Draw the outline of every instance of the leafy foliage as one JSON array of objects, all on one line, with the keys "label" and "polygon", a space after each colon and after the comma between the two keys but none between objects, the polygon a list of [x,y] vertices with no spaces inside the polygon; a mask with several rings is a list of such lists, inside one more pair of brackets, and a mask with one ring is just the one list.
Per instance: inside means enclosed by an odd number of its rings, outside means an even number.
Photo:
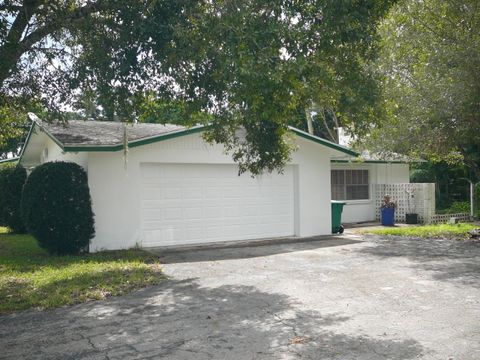
[{"label": "leafy foliage", "polygon": [[94,223],[87,177],[84,169],[75,163],[63,162],[49,162],[36,167],[29,176],[24,187],[21,203],[22,216],[29,233],[35,237],[41,247],[53,254],[74,254],[85,250],[94,234]]},{"label": "leafy foliage", "polygon": [[463,202],[453,202],[450,207],[438,211],[439,214],[449,214],[466,213],[470,213],[470,203],[465,201],[461,201]]},{"label": "leafy foliage", "polygon": [[410,179],[411,182],[428,183],[435,183],[436,199],[436,207],[438,211],[451,207],[454,202],[469,201],[469,184],[467,180],[470,176],[469,168],[461,164],[451,164],[444,162],[431,162],[412,165],[412,169]]},{"label": "leafy foliage", "polygon": [[42,116],[42,108],[39,104],[28,100],[9,97],[5,97],[0,94],[0,159],[5,159],[11,156],[18,156],[20,152],[22,143],[26,138],[30,125],[27,115],[28,112],[35,112],[40,116]]},{"label": "leafy foliage", "polygon": [[[240,170],[257,174],[264,170],[281,170],[292,150],[288,143],[287,126],[291,119],[315,104],[337,116],[343,124],[359,132],[368,129],[363,125],[378,119],[374,105],[378,94],[375,74],[367,64],[375,55],[376,26],[395,0],[313,0],[297,2],[286,0],[159,1],[143,0],[49,1],[32,0],[19,4],[11,0],[0,8],[0,93],[39,99],[51,117],[61,115],[65,105],[79,111],[85,118],[155,121],[156,117],[189,124],[209,121],[212,125],[205,138],[224,144],[240,165]],[[239,127],[247,131],[246,136],[237,137]],[[165,111],[166,115],[156,116],[160,111]]]},{"label": "leafy foliage", "polygon": [[480,131],[480,80],[479,76],[480,60],[480,19],[479,2],[475,0],[427,0],[423,1],[405,0],[395,6],[380,28],[383,49],[377,65],[384,76],[384,92],[387,116],[385,121],[373,131],[368,148],[372,147],[423,156],[432,160],[467,165],[472,171],[470,178],[480,179],[480,139],[477,135]]}]

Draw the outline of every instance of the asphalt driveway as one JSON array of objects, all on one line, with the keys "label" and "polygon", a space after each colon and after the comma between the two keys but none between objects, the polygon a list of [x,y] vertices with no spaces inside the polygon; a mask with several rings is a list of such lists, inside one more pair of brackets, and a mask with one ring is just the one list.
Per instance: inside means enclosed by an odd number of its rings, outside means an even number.
[{"label": "asphalt driveway", "polygon": [[0,359],[334,359],[432,359],[457,360],[480,359],[480,243],[449,240],[423,240],[373,237],[361,238],[347,237],[301,243],[230,249],[184,252],[164,256],[165,272],[170,278],[160,285],[124,297],[42,312],[29,312],[0,317]]}]

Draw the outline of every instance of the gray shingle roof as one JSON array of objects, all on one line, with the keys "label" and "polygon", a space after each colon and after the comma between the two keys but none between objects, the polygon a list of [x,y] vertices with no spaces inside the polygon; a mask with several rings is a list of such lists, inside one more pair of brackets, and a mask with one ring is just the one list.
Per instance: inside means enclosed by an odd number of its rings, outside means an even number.
[{"label": "gray shingle roof", "polygon": [[[119,122],[95,121],[71,120],[66,123],[59,122],[53,123],[40,122],[41,127],[54,137],[66,147],[73,146],[94,146],[117,145],[123,144],[124,138],[124,124]],[[168,124],[164,125],[160,124],[154,124],[138,123],[136,124],[127,124],[127,136],[129,142],[143,139],[166,134],[187,129],[183,126]]]},{"label": "gray shingle roof", "polygon": [[[66,152],[93,151],[117,151],[123,149],[124,145],[124,126],[127,127],[128,146],[132,147],[144,145],[159,141],[173,138],[179,136],[202,132],[206,129],[204,125],[199,125],[188,128],[180,125],[164,124],[139,123],[135,124],[126,124],[118,122],[96,121],[71,120],[66,123],[57,122],[53,123],[43,122],[33,114],[29,114],[33,122],[24,149],[27,147],[32,131],[38,125],[54,141]],[[346,154],[353,156],[358,156],[358,153],[348,148],[328,141],[295,128],[289,127],[291,131],[297,135],[306,139]]]}]

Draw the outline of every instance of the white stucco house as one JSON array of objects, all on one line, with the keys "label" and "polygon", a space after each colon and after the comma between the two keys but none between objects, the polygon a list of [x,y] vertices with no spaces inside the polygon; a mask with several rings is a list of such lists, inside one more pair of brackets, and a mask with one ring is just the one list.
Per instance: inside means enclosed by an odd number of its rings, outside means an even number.
[{"label": "white stucco house", "polygon": [[348,148],[292,128],[293,140],[298,148],[282,174],[270,174],[252,178],[248,174],[239,176],[237,167],[221,146],[208,144],[202,139],[203,126],[188,128],[174,125],[140,124],[127,125],[128,151],[125,162],[125,134],[123,125],[117,122],[71,121],[67,124],[46,124],[35,118],[19,161],[27,169],[48,161],[73,161],[84,167],[87,172],[95,217],[96,234],[90,245],[91,251],[128,248],[135,246],[145,247],[190,245],[216,242],[279,237],[304,237],[331,234],[331,196],[347,201],[344,222],[374,219],[364,210],[373,205],[369,188],[371,183],[381,181],[408,182],[408,164],[351,163],[359,154]]}]

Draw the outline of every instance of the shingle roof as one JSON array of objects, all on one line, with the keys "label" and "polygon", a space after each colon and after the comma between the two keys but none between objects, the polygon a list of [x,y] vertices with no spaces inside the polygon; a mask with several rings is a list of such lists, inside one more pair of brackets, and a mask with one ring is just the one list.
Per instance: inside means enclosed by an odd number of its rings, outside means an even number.
[{"label": "shingle roof", "polygon": [[[124,123],[116,122],[98,121],[71,120],[66,123],[51,123],[43,122],[33,114],[29,114],[32,120],[32,128],[27,138],[24,148],[25,149],[29,141],[33,129],[37,126],[42,130],[66,152],[93,151],[117,151],[123,149],[124,145]],[[189,134],[201,132],[205,130],[205,126],[201,125],[188,128],[183,126],[178,125],[166,124],[137,123],[135,124],[127,124],[128,147],[134,147]],[[349,155],[352,156],[358,156],[359,154],[348,148],[307,133],[293,127],[289,127],[294,133],[309,140]]]},{"label": "shingle roof", "polygon": [[[122,145],[124,141],[124,124],[119,122],[95,121],[71,120],[66,123],[56,123],[36,122],[46,131],[65,147],[78,146],[103,146]],[[127,137],[129,142],[157,136],[179,131],[187,129],[183,126],[168,124],[164,125],[160,124],[152,124],[138,123],[136,124],[127,124]]]},{"label": "shingle roof", "polygon": [[414,158],[404,155],[392,152],[384,152],[374,153],[367,151],[362,151],[360,155],[356,158],[347,158],[333,159],[332,162],[337,163],[393,163],[405,164],[410,163],[419,163],[426,161],[418,158]]}]

